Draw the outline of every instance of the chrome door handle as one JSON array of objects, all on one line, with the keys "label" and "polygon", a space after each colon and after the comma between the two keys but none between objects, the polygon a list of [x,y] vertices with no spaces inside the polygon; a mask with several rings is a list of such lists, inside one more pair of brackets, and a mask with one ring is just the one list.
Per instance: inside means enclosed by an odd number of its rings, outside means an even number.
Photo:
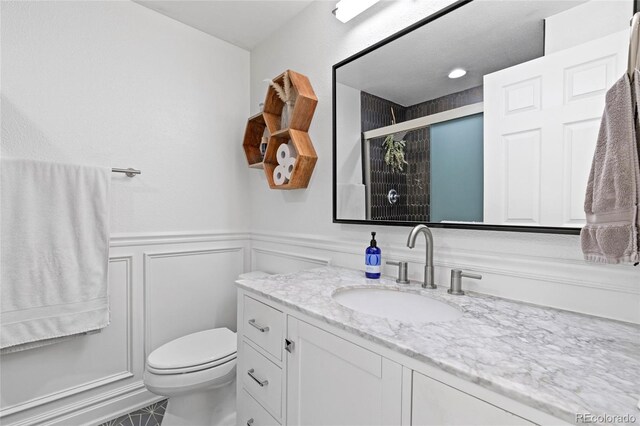
[{"label": "chrome door handle", "polygon": [[261,380],[254,376],[254,370],[253,368],[247,371],[248,375],[261,387],[268,385],[268,380]]},{"label": "chrome door handle", "polygon": [[248,322],[249,324],[263,333],[269,331],[269,327],[268,326],[264,326],[258,325],[255,321],[255,319],[252,319],[248,320]]},{"label": "chrome door handle", "polygon": [[253,422],[254,424],[254,420],[255,419],[251,418],[247,421],[246,425],[248,426],[252,426]]}]

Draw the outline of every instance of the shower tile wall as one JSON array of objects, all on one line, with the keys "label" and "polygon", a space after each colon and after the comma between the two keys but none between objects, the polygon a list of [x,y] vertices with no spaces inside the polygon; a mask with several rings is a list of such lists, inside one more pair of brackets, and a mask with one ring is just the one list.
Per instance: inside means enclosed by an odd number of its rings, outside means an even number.
[{"label": "shower tile wall", "polygon": [[[405,137],[406,143],[405,156],[408,163],[403,172],[392,172],[384,162],[383,138],[377,138],[370,141],[371,191],[371,220],[428,222],[430,209],[430,152],[429,127],[408,132]],[[392,123],[391,107],[393,107],[397,123],[483,101],[483,87],[479,86],[407,107],[361,91],[361,128],[363,132],[388,125]],[[394,206],[387,201],[387,193],[392,187],[400,193],[400,201]]]},{"label": "shower tile wall", "polygon": [[[370,141],[370,190],[371,220],[394,220],[398,221],[407,220],[408,212],[407,181],[407,170],[392,172],[389,166],[384,163],[384,150],[382,146],[384,138],[375,138]],[[393,117],[391,111],[393,109],[397,123],[405,121],[406,108],[400,105],[365,92],[361,92],[361,132],[391,125]],[[399,201],[395,204],[390,204],[387,199],[387,195],[390,189],[395,189],[400,195]]]},{"label": "shower tile wall", "polygon": [[406,179],[407,180],[408,217],[405,219],[409,221],[429,222],[430,218],[430,151],[429,128],[423,128],[408,132],[405,137],[406,143],[405,155],[408,162]]}]

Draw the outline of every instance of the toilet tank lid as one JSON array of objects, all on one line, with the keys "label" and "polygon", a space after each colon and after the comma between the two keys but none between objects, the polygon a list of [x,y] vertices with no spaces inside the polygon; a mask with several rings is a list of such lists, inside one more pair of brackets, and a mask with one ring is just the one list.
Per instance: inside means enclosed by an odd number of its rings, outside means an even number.
[{"label": "toilet tank lid", "polygon": [[190,334],[171,341],[154,350],[149,356],[147,360],[148,365],[154,368],[161,369],[176,369],[195,366],[212,362],[229,356],[237,352],[237,334],[226,328],[216,328]]}]

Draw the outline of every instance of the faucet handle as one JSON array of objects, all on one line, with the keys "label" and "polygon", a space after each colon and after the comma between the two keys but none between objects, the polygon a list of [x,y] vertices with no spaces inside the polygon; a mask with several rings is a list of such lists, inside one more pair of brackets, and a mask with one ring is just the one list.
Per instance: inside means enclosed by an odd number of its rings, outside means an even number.
[{"label": "faucet handle", "polygon": [[461,271],[461,272],[460,276],[462,277],[475,279],[480,280],[482,279],[482,275],[478,274]]},{"label": "faucet handle", "polygon": [[409,284],[410,282],[408,278],[408,263],[404,261],[397,261],[399,262],[391,261],[387,261],[386,264],[397,266],[399,267],[398,274],[398,278],[396,279],[396,283],[403,284]]},{"label": "faucet handle", "polygon": [[482,275],[473,273],[465,272],[459,269],[451,269],[451,279],[450,288],[448,291],[449,294],[456,295],[464,295],[465,293],[462,289],[462,285],[461,285],[463,277],[467,278],[478,279],[478,280],[482,279]]}]

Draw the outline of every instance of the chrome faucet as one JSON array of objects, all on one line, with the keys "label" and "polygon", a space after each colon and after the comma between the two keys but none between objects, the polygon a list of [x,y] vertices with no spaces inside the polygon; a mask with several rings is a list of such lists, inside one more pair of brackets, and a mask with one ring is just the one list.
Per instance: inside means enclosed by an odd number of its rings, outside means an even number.
[{"label": "chrome faucet", "polygon": [[430,229],[425,225],[420,224],[414,227],[410,233],[407,242],[407,246],[412,250],[415,246],[415,241],[419,233],[424,233],[426,240],[426,261],[424,273],[424,281],[422,285],[423,288],[435,289],[437,287],[434,282],[433,253],[433,238]]}]

